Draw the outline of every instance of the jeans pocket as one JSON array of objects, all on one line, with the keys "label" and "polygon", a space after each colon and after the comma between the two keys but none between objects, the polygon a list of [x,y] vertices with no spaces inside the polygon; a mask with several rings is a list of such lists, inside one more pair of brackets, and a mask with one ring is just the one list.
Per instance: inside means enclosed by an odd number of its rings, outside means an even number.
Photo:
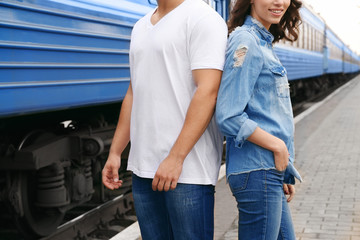
[{"label": "jeans pocket", "polygon": [[251,173],[241,173],[243,174],[230,175],[228,178],[228,182],[231,190],[234,195],[235,193],[243,190],[246,189],[248,181],[249,175]]}]

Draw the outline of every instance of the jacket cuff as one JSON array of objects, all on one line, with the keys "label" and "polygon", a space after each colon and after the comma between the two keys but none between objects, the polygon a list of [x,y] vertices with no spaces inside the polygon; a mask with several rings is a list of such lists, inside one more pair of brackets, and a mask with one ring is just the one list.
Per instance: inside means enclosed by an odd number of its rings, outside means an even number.
[{"label": "jacket cuff", "polygon": [[289,184],[294,185],[295,183],[295,178],[296,178],[301,182],[303,181],[299,173],[294,166],[290,160],[289,163],[285,171],[284,176],[284,181],[282,181],[286,184]]},{"label": "jacket cuff", "polygon": [[249,136],[254,132],[258,125],[257,123],[249,119],[247,119],[242,125],[236,137],[235,142],[235,146],[239,148],[241,148],[244,143]]}]

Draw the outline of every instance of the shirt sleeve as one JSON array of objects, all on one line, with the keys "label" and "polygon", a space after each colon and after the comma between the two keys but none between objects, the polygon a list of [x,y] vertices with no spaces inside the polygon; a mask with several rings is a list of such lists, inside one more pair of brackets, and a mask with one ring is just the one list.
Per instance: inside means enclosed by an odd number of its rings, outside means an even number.
[{"label": "shirt sleeve", "polygon": [[228,137],[234,137],[236,146],[240,148],[247,138],[253,133],[257,126],[256,122],[250,119],[246,111],[247,105],[253,94],[255,84],[259,76],[264,64],[262,52],[254,36],[249,32],[241,30],[236,30],[231,35],[229,39],[226,54],[226,58],[224,70],[218,96],[216,108],[216,118],[219,128],[224,135]]},{"label": "shirt sleeve", "polygon": [[216,69],[223,70],[225,59],[225,54],[227,39],[227,27],[225,21],[215,11],[214,13],[210,13],[204,16],[199,20],[196,23],[192,29],[189,39],[189,56],[191,64],[191,70],[200,69]]}]

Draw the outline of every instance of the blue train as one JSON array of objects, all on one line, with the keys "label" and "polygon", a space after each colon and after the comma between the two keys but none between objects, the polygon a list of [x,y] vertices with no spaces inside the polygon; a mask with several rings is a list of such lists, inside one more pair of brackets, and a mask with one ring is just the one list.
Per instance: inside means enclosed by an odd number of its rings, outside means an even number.
[{"label": "blue train", "polygon": [[[101,172],[112,139],[122,100],[126,92],[130,79],[128,54],[132,27],[139,18],[156,6],[156,0],[1,0],[0,5],[0,210],[5,210],[11,214],[20,231],[31,239],[48,235],[53,232],[62,221],[67,211],[88,202],[104,202],[114,196],[101,186]],[[310,97],[315,93],[333,85],[339,77],[357,74],[360,69],[360,57],[345,45],[317,14],[313,13],[310,7],[305,6],[300,10],[303,20],[299,41],[293,43],[283,42],[276,44],[275,49],[281,61],[287,69],[294,100]],[[226,20],[234,0],[205,0]],[[122,171],[126,165],[126,157],[123,158]]]},{"label": "blue train", "polygon": [[308,6],[304,2],[300,12],[302,19],[302,23],[300,26],[300,33],[298,41],[292,43],[284,41],[276,44],[274,48],[279,58],[287,70],[291,88],[291,96],[293,102],[299,102],[312,97],[319,93],[324,91],[341,83],[350,77],[358,73],[360,69],[360,57],[341,41],[339,37],[327,26],[325,21]]}]

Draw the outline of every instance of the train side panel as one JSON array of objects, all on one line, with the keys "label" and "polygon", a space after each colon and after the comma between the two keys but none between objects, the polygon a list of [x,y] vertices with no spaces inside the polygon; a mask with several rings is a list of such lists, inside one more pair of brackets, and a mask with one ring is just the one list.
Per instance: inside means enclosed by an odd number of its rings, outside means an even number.
[{"label": "train side panel", "polygon": [[61,109],[73,107],[113,102],[122,100],[126,92],[129,82],[129,64],[128,53],[131,30],[136,21],[155,6],[146,1],[91,1],[0,1],[0,117],[26,113]]},{"label": "train side panel", "polygon": [[291,82],[291,80],[303,79],[316,76],[319,76],[323,74],[323,57],[322,53],[313,52],[306,50],[289,47],[282,45],[277,45],[274,49],[280,60],[284,66],[287,70],[288,74],[288,78]]}]

